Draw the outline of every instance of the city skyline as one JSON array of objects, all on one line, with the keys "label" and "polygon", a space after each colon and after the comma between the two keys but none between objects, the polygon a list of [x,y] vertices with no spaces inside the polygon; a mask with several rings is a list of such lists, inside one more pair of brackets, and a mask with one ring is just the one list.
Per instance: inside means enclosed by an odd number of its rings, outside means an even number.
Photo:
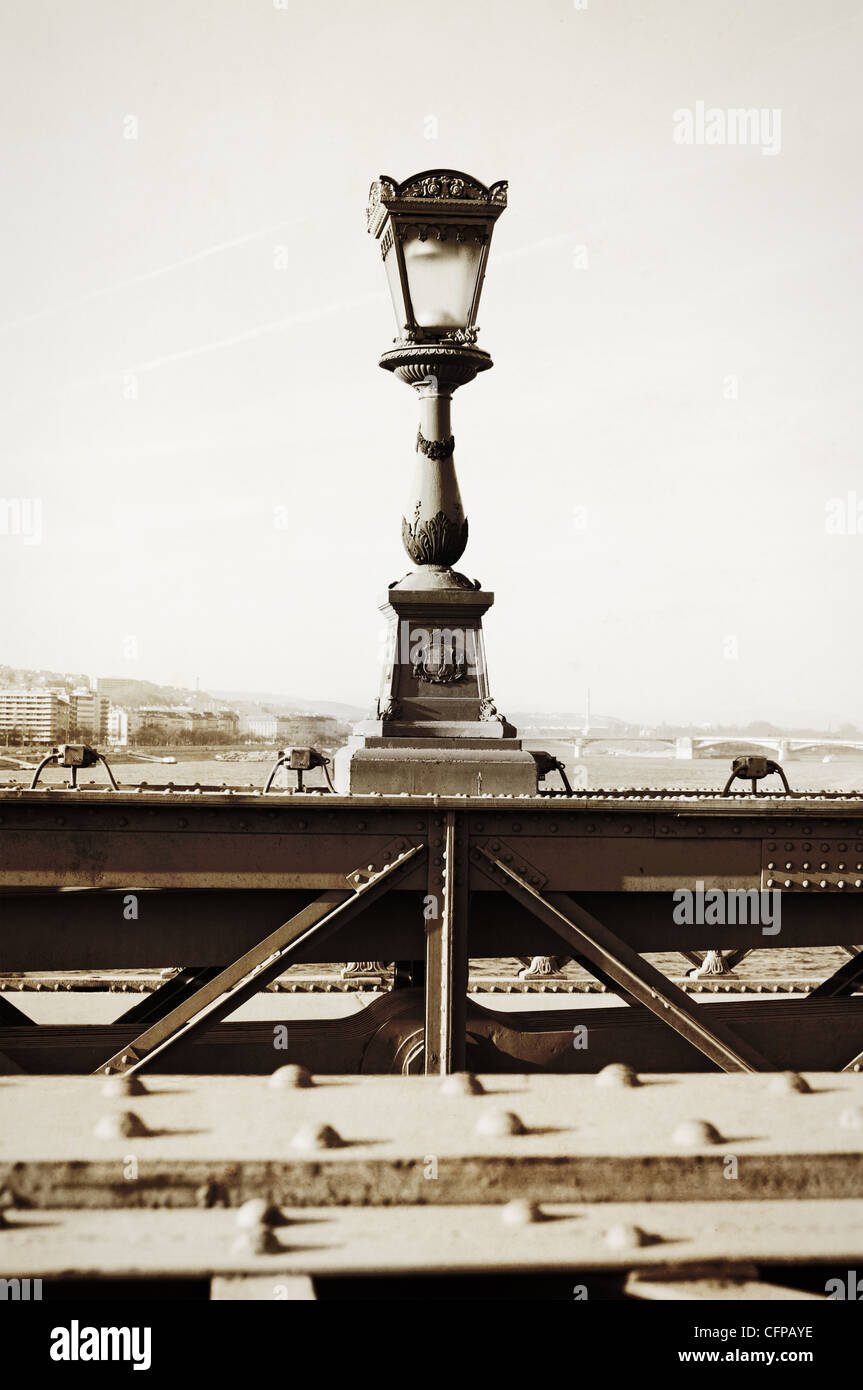
[{"label": "city skyline", "polygon": [[[277,691],[205,690],[198,683],[193,687],[159,683],[146,677],[97,676],[83,672],[62,672],[49,668],[22,668],[0,661],[0,690],[34,687],[49,690],[64,682],[69,685],[83,678],[89,687],[119,709],[158,708],[149,702],[156,697],[149,694],[138,699],[116,698],[105,692],[104,685],[137,684],[188,698],[165,703],[163,709],[179,709],[196,701],[218,706],[225,711],[238,711],[245,707],[265,710],[277,707],[298,716],[307,715],[351,722],[368,714],[368,708],[311,695],[299,696]],[[862,726],[846,720],[821,724],[799,721],[795,724],[776,723],[766,719],[733,721],[682,719],[676,720],[629,720],[613,710],[599,709],[592,705],[589,690],[584,705],[553,709],[534,704],[528,709],[512,711],[520,718],[568,720],[573,726],[600,727],[607,725],[656,730],[686,729],[712,731],[763,732],[818,731],[826,734],[844,731],[849,734],[861,731]],[[26,672],[32,679],[8,683],[1,673],[8,669]]]}]

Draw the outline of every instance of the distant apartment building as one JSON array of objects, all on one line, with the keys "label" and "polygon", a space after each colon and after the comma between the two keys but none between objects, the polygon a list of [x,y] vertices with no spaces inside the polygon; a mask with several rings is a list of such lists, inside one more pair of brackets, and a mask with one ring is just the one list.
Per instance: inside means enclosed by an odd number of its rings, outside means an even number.
[{"label": "distant apartment building", "polygon": [[67,740],[70,726],[70,709],[69,700],[58,692],[46,688],[0,688],[0,737],[5,742],[38,743],[51,744]]},{"label": "distant apartment building", "polygon": [[197,726],[204,731],[211,730],[220,734],[226,734],[233,738],[238,737],[239,727],[239,715],[233,710],[222,708],[211,710],[206,710],[197,714]]},{"label": "distant apartment building", "polygon": [[149,726],[153,726],[172,734],[188,730],[191,726],[191,715],[189,711],[165,706],[141,706],[128,712],[128,733],[136,735]]},{"label": "distant apartment building", "polygon": [[280,746],[300,746],[333,747],[343,743],[349,731],[346,726],[330,716],[318,716],[299,712],[295,714],[277,717],[277,736]]},{"label": "distant apartment building", "polygon": [[116,747],[123,747],[128,744],[129,728],[129,719],[127,711],[121,707],[112,705],[109,709],[107,727],[107,742]]},{"label": "distant apartment building", "polygon": [[261,709],[247,710],[239,715],[239,735],[247,739],[257,739],[269,741],[276,741],[278,734],[278,722],[276,716]]},{"label": "distant apartment building", "polygon": [[137,736],[148,727],[157,729],[169,738],[192,739],[196,742],[205,743],[211,735],[218,741],[223,741],[224,737],[236,738],[238,733],[239,717],[234,710],[222,709],[217,712],[202,712],[183,706],[142,706],[127,712],[127,735]]},{"label": "distant apartment building", "polygon": [[79,687],[70,695],[70,729],[74,730],[76,737],[83,740],[88,739],[96,744],[105,742],[108,738],[110,703],[108,697],[93,690]]}]

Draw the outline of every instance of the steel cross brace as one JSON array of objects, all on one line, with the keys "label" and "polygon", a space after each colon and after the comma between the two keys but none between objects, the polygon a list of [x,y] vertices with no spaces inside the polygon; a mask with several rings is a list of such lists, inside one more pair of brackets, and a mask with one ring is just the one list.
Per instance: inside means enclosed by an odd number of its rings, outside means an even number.
[{"label": "steel cross brace", "polygon": [[432,841],[429,859],[427,904],[429,913],[426,925],[425,1048],[425,1074],[445,1074],[464,1069],[466,1057],[467,1000],[469,964],[468,953],[468,869],[466,858],[466,826],[456,812],[448,811],[445,817],[441,835]]},{"label": "steel cross brace", "polygon": [[524,907],[557,933],[566,943],[571,953],[579,955],[613,981],[622,990],[677,1032],[725,1072],[772,1071],[774,1066],[726,1027],[707,1027],[703,1020],[702,1008],[582,907],[566,893],[555,892],[544,895],[494,854],[480,845],[474,845],[471,854],[476,865]]},{"label": "steel cross brace", "polygon": [[863,954],[858,954],[841,966],[831,975],[810,992],[807,1002],[813,999],[835,998],[850,994],[863,978]]},{"label": "steel cross brace", "polygon": [[425,850],[424,843],[401,849],[381,870],[363,879],[364,870],[348,876],[354,887],[347,889],[328,889],[282,925],[148,1028],[99,1068],[95,1075],[135,1074],[156,1056],[166,1051],[179,1040],[218,1022],[283,972],[298,948],[313,936],[323,938],[342,926],[389,890]]}]

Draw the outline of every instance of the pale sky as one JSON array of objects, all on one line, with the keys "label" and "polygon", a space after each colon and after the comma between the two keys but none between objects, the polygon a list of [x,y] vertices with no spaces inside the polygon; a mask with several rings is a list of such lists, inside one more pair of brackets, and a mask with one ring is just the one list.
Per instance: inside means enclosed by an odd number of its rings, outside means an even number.
[{"label": "pale sky", "polygon": [[[863,565],[863,468],[861,464],[861,192],[863,9],[857,0],[764,0],[738,7],[697,0],[498,1],[314,0],[42,0],[5,6],[0,116],[4,202],[0,312],[0,496],[41,507],[41,538],[0,520],[0,662],[371,704],[378,690],[379,598],[410,566],[399,542],[418,416],[414,393],[376,366],[394,331],[379,250],[364,229],[369,182],[445,165],[509,184],[509,206],[499,221],[478,319],[496,368],[454,396],[458,472],[472,536],[460,568],[497,594],[486,628],[492,692],[500,708],[580,709],[588,685],[594,711],[639,720],[863,721],[858,589]],[[781,149],[674,143],[674,112],[697,105],[781,111]]]}]

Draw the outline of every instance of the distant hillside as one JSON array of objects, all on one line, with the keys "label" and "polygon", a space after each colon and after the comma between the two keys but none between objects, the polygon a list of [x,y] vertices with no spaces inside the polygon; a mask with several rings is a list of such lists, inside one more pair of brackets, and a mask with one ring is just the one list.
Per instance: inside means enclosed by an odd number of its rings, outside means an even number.
[{"label": "distant hillside", "polygon": [[7,665],[0,664],[0,685],[30,687],[44,686],[48,687],[77,686],[89,686],[90,677],[83,673],[59,672],[36,668],[18,668]]},{"label": "distant hillside", "polygon": [[126,678],[107,678],[99,677],[98,682],[99,693],[106,695],[114,704],[132,708],[149,705],[164,706],[178,705],[186,702],[195,692],[182,688],[160,685],[149,681]]},{"label": "distant hillside", "polygon": [[369,713],[367,709],[345,704],[308,697],[289,696],[282,693],[216,690],[212,692],[213,697],[228,704],[238,701],[252,702],[265,708],[273,713],[286,715],[301,712],[306,712],[327,715],[350,722],[364,718]]}]

